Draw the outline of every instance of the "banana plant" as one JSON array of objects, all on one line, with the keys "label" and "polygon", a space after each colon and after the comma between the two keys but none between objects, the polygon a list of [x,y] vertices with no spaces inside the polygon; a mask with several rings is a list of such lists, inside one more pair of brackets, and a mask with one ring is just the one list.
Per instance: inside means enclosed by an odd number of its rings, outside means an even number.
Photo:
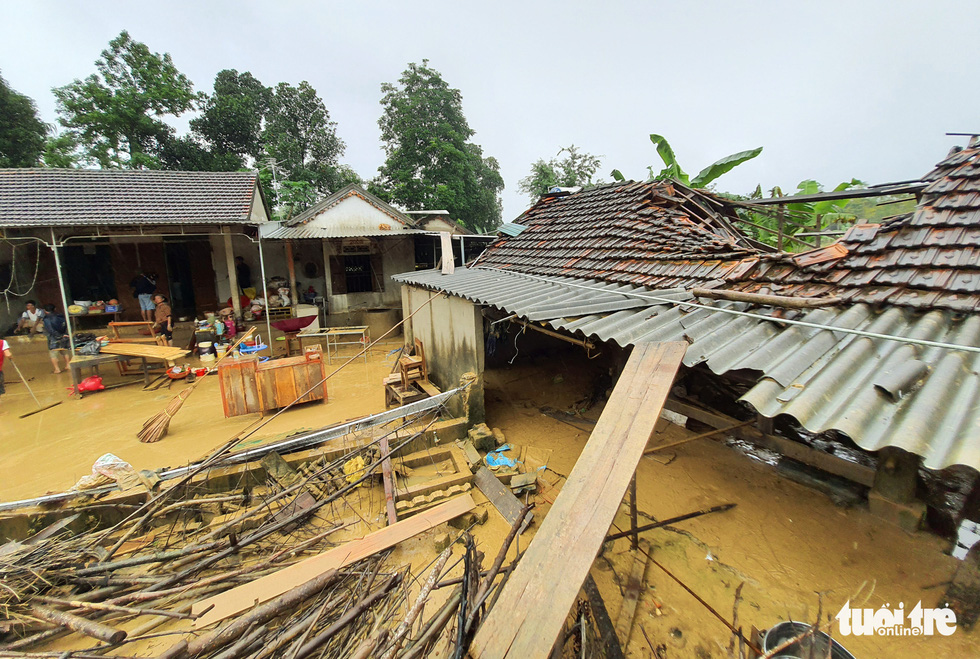
[{"label": "banana plant", "polygon": [[[701,170],[693,179],[680,167],[673,150],[665,138],[661,135],[651,134],[650,139],[664,163],[665,167],[656,174],[653,166],[648,167],[649,181],[672,179],[678,180],[685,185],[695,188],[703,188],[735,167],[758,156],[762,152],[763,147],[731,154],[722,158]],[[618,169],[614,169],[610,175],[617,181],[624,181],[625,177]]]}]

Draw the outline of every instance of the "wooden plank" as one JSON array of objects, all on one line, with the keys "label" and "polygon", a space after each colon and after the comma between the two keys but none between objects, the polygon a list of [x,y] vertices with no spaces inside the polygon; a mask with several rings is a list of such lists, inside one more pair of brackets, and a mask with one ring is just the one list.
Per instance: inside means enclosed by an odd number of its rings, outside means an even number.
[{"label": "wooden plank", "polygon": [[475,477],[475,483],[478,488],[491,502],[497,510],[511,526],[516,523],[523,509],[523,505],[511,491],[503,485],[491,471],[485,466],[481,466],[477,471]]},{"label": "wooden plank", "polygon": [[123,342],[114,342],[100,348],[100,353],[138,357],[142,357],[161,360],[171,360],[178,359],[188,354],[190,351],[183,349],[170,346],[164,346]]},{"label": "wooden plank", "polygon": [[618,510],[646,445],[653,433],[662,408],[687,347],[686,341],[656,344],[644,343],[636,345],[591,436],[552,507],[470,647],[470,657],[541,657],[547,655],[560,631]]},{"label": "wooden plank", "polygon": [[[875,475],[874,469],[814,449],[802,443],[774,435],[761,433],[757,428],[742,427],[731,430],[732,434],[747,441],[759,444],[792,459],[869,487],[873,486]],[[664,407],[669,410],[692,418],[715,428],[722,428],[737,424],[739,420],[720,413],[703,409],[675,399],[669,398]]]},{"label": "wooden plank", "polygon": [[632,570],[628,580],[622,605],[616,622],[616,634],[623,647],[628,645],[631,631],[647,565],[649,550],[649,543],[642,539],[639,543],[639,550],[634,550],[634,560]]},{"label": "wooden plank", "polygon": [[441,504],[432,509],[378,530],[256,580],[195,603],[191,610],[196,616],[210,608],[208,612],[195,620],[194,627],[199,629],[241,613],[257,604],[265,602],[332,569],[338,569],[383,551],[406,539],[433,528],[473,509],[476,505],[469,493]]},{"label": "wooden plank", "polygon": [[240,415],[247,413],[245,401],[244,384],[241,368],[234,368],[228,383],[229,387],[227,393],[229,399],[229,407],[232,409],[234,417]]},{"label": "wooden plank", "polygon": [[590,604],[591,610],[599,633],[599,637],[605,650],[605,658],[610,659],[623,659],[622,647],[614,629],[603,599],[591,574],[586,577],[583,587]]},{"label": "wooden plank", "polygon": [[419,380],[414,383],[419,387],[430,397],[435,396],[440,394],[441,392],[438,387],[433,384],[427,380]]},{"label": "wooden plank", "polygon": [[383,481],[386,505],[386,509],[389,525],[394,525],[397,521],[397,514],[395,509],[394,496],[394,490],[392,470],[390,455],[390,449],[387,435],[383,435],[380,441],[380,447],[382,454],[386,456],[382,462]]},{"label": "wooden plank", "polygon": [[241,364],[240,369],[242,380],[246,413],[257,413],[262,411],[262,405],[258,390],[258,386],[256,376],[256,371],[258,363],[255,358]]}]

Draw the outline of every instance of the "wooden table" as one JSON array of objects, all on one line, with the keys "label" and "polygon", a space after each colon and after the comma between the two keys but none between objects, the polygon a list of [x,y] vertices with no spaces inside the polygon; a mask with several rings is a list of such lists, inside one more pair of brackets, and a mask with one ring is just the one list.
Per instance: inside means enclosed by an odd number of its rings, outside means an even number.
[{"label": "wooden table", "polygon": [[75,355],[69,365],[69,367],[75,393],[80,400],[84,394],[79,389],[79,385],[81,381],[81,376],[80,371],[84,368],[93,368],[96,375],[99,375],[99,366],[103,364],[118,362],[131,359],[141,359],[142,363],[142,370],[144,378],[144,386],[149,385],[150,379],[148,366],[146,358],[121,355],[105,354],[100,354],[91,356],[83,356]]},{"label": "wooden table", "polygon": [[[80,314],[69,314],[71,320],[74,325],[76,330],[82,330],[84,325],[88,324],[90,329],[103,327],[103,323],[118,322],[123,310],[121,306],[117,312],[98,312],[92,313],[88,312]],[[84,319],[90,319],[97,319],[91,323],[85,323],[81,321]]]},{"label": "wooden table", "polygon": [[[360,345],[363,349],[369,342],[369,326],[342,326],[327,328],[315,335],[326,336],[326,346],[328,363],[332,363],[332,359],[335,354],[339,357],[340,345]],[[347,336],[360,336],[360,339],[356,341],[340,341],[339,339]],[[367,353],[362,354],[365,364],[367,363]],[[315,334],[308,334],[307,336],[312,336]]]}]

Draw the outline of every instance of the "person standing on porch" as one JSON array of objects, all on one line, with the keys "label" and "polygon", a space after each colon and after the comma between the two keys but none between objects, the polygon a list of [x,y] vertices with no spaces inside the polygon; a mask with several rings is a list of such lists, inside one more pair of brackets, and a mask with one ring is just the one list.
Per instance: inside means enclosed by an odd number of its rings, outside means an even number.
[{"label": "person standing on porch", "polygon": [[235,263],[236,275],[240,292],[244,292],[244,290],[252,287],[252,284],[250,268],[245,262],[243,256],[235,256]]},{"label": "person standing on porch", "polygon": [[158,332],[165,336],[168,346],[172,344],[173,328],[171,307],[167,302],[167,298],[161,294],[156,294],[153,299],[155,306],[155,326]]},{"label": "person standing on porch", "polygon": [[130,286],[134,288],[133,296],[138,299],[142,318],[147,322],[151,321],[155,306],[153,300],[153,295],[156,290],[156,280],[154,276],[141,272],[131,281]]}]

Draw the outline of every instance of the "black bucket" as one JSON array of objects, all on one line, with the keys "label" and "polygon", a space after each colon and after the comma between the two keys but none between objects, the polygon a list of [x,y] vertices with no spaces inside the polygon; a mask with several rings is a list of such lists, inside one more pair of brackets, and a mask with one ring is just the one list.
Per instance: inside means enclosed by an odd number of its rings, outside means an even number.
[{"label": "black bucket", "polygon": [[[812,657],[826,657],[828,644],[831,644],[831,659],[855,659],[854,656],[824,632],[817,632],[785,648],[776,656],[781,659],[804,658],[809,656],[812,647]],[[812,626],[805,623],[789,621],[779,623],[766,631],[763,641],[763,651],[769,652],[787,641],[792,639],[809,630]]]}]

